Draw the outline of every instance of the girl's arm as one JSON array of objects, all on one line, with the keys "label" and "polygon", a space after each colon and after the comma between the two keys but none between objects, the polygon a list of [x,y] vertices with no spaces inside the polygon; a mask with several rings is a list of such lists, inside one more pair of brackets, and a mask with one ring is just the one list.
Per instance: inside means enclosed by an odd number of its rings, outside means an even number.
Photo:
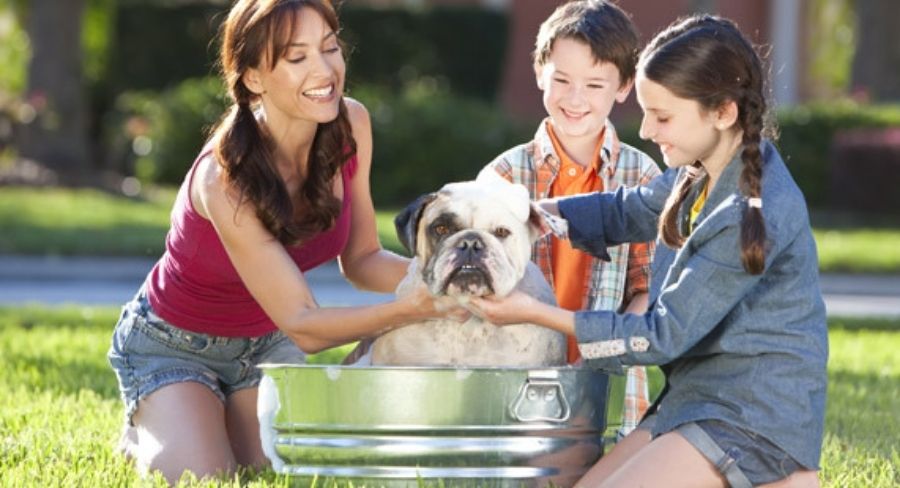
[{"label": "girl's arm", "polygon": [[710,241],[718,241],[713,245],[707,244],[691,257],[675,283],[666,287],[648,312],[643,314],[617,313],[606,311],[591,311],[571,312],[539,302],[518,292],[502,300],[472,299],[468,306],[473,312],[497,324],[530,322],[576,336],[583,357],[594,367],[618,371],[622,365],[647,364],[665,364],[684,354],[718,326],[721,322],[765,275],[751,275],[743,270],[738,253],[740,229],[734,225],[725,228]]},{"label": "girl's arm", "polygon": [[352,208],[349,240],[338,261],[345,277],[356,287],[361,289],[382,292],[393,292],[399,282],[406,274],[409,260],[382,248],[378,238],[375,215],[369,184],[372,159],[372,135],[369,115],[364,106],[355,100],[346,99],[352,129],[357,145],[358,166],[352,182]]},{"label": "girl's arm", "polygon": [[655,239],[657,234],[657,222],[666,200],[674,185],[678,171],[671,169],[651,180],[645,185],[634,187],[620,187],[614,192],[599,192],[544,201],[541,205],[552,213],[556,213],[567,220],[569,224],[568,234],[573,246],[600,258],[609,261],[607,247],[629,242],[651,241]]}]

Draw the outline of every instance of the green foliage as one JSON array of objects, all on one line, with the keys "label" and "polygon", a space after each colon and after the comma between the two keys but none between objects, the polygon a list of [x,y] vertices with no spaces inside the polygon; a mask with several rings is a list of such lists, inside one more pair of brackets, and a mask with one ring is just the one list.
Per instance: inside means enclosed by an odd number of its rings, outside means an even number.
[{"label": "green foliage", "polygon": [[828,203],[830,156],[834,135],[841,130],[848,129],[900,127],[900,105],[862,105],[846,100],[836,102],[811,104],[782,109],[777,114],[780,136],[777,145],[788,167],[804,194],[810,207],[823,207]]},{"label": "green foliage", "polygon": [[808,3],[807,13],[808,41],[803,45],[807,50],[809,62],[808,75],[809,88],[816,99],[826,99],[846,93],[850,83],[851,64],[856,46],[855,31],[856,15],[853,0],[813,0]]},{"label": "green foliage", "polygon": [[401,93],[395,94],[373,87],[359,87],[351,93],[368,107],[372,120],[374,147],[372,178],[372,193],[376,205],[404,206],[424,192],[436,190],[448,182],[473,179],[481,168],[507,148],[529,141],[534,127],[521,127],[504,114],[499,107],[472,99],[456,96],[435,80],[426,78],[406,85]]},{"label": "green foliage", "polygon": [[[123,407],[118,397],[116,379],[105,358],[118,310],[110,307],[66,307],[62,308],[0,308],[0,404],[0,486],[138,486],[159,487],[166,486],[159,476],[142,480],[133,466],[113,450],[121,428]],[[895,413],[900,409],[900,357],[895,352],[900,346],[900,321],[886,321],[876,329],[856,320],[836,319],[831,321],[828,401],[821,477],[824,488],[882,488],[897,486],[899,479],[897,437],[900,433],[900,420]],[[195,481],[185,478],[179,486],[225,487],[287,487],[291,479],[266,470],[261,473],[245,471],[227,479]],[[347,348],[323,352],[314,359],[330,364]],[[318,480],[315,486],[331,488],[350,485],[342,480]]]},{"label": "green foliage", "polygon": [[180,183],[202,147],[210,130],[216,123],[228,105],[220,81],[214,77],[187,80],[161,93],[145,92],[126,92],[117,99],[114,110],[108,117],[107,128],[111,138],[110,146],[113,158],[120,162],[116,166],[126,168],[125,174],[132,172],[126,169],[133,164],[135,173],[142,181],[175,184]]},{"label": "green foliage", "polygon": [[24,27],[11,4],[0,5],[0,67],[0,112],[8,102],[11,97],[23,94],[25,87],[25,76],[28,59],[30,55],[30,45]]},{"label": "green foliage", "polygon": [[107,81],[113,97],[126,90],[163,90],[185,79],[210,75],[217,56],[215,39],[218,25],[224,18],[228,7],[220,2],[207,1],[185,2],[167,2],[131,1],[120,3],[117,7],[110,47]]},{"label": "green foliage", "polygon": [[452,92],[485,100],[493,100],[499,87],[506,47],[508,24],[506,16],[500,12],[474,7],[438,7],[415,10],[404,8],[376,8],[355,6],[350,2],[339,12],[343,28],[341,36],[350,47],[349,75],[351,88],[357,83],[374,84],[400,91],[406,83],[421,77],[440,79]]}]

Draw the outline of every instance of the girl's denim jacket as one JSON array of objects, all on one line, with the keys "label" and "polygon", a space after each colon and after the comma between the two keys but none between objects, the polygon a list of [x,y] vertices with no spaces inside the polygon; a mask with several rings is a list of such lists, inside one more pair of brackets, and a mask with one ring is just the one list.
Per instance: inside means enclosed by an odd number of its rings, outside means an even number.
[{"label": "girl's denim jacket", "polygon": [[[667,377],[667,387],[658,402],[658,418],[652,436],[658,436],[691,421],[719,419],[768,438],[808,469],[818,469],[823,433],[828,346],[825,310],[818,281],[818,260],[804,199],[772,143],[765,141],[760,145],[763,155],[762,208],[767,236],[765,271],[759,275],[748,274],[741,264],[740,223],[748,201],[738,189],[743,162],[738,155],[725,167],[681,249],[671,249],[659,241],[651,268],[650,307],[644,316],[591,310],[576,313],[575,326],[581,352],[589,366],[614,371],[625,365],[661,365]],[[685,170],[670,169],[644,186],[572,197],[559,200],[560,214],[569,221],[569,236],[574,246],[600,257],[606,256],[606,247],[624,242],[645,241],[657,235],[657,221],[668,196]],[[696,185],[682,206],[678,222],[685,222],[700,185]]]}]

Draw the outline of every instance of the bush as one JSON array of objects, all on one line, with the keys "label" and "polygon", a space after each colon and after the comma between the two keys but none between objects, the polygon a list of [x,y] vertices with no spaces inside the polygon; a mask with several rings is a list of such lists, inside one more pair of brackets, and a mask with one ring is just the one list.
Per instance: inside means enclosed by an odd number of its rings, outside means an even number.
[{"label": "bush", "polygon": [[804,193],[809,206],[821,208],[828,205],[829,181],[834,137],[837,132],[848,129],[879,128],[896,127],[900,126],[900,105],[861,105],[848,101],[822,103],[786,108],[778,112],[778,120],[780,135],[777,145],[794,178]]},{"label": "bush", "polygon": [[502,13],[481,8],[463,7],[437,7],[421,10],[413,10],[404,8],[376,9],[364,7],[352,7],[348,4],[340,13],[343,29],[342,36],[350,48],[349,75],[351,88],[357,83],[377,84],[397,90],[411,80],[420,77],[435,77],[447,83],[451,91],[467,96],[488,100],[494,100],[501,78],[507,38],[507,17]]},{"label": "bush", "polygon": [[382,89],[371,87],[357,89],[351,94],[367,106],[372,118],[374,144],[373,167],[371,179],[374,202],[380,206],[404,205],[422,193],[435,190],[448,182],[474,178],[482,167],[507,148],[530,140],[535,127],[524,127],[515,123],[503,113],[500,107],[473,99],[458,96],[428,78],[408,85],[398,94],[392,94]]},{"label": "bush", "polygon": [[143,181],[171,184],[179,184],[201,148],[209,132],[228,106],[220,80],[214,77],[187,80],[166,91],[159,93],[138,91],[124,93],[118,97],[113,111],[107,118],[107,134],[112,134],[108,146],[113,166],[122,173],[128,175],[133,174]]},{"label": "bush", "polygon": [[[426,78],[409,84],[397,94],[382,87],[362,86],[351,93],[368,107],[372,120],[374,143],[372,183],[373,198],[380,205],[403,205],[423,192],[435,190],[447,182],[473,178],[484,165],[509,146],[527,141],[534,128],[517,126],[496,106],[482,101],[453,94],[434,79]],[[210,127],[214,125],[227,107],[220,81],[213,77],[186,81],[163,93],[129,92],[118,97],[114,113],[107,120],[108,132],[115,134],[110,144],[116,165],[125,174],[135,174],[143,181],[178,184],[201,148]]]}]

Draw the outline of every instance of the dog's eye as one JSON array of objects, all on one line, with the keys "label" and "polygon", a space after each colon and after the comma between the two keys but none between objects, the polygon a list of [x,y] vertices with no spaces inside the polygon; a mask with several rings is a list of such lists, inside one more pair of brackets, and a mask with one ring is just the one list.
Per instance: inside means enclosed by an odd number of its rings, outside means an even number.
[{"label": "dog's eye", "polygon": [[439,236],[443,236],[448,234],[450,230],[448,226],[446,225],[441,224],[434,226],[432,230],[435,234]]},{"label": "dog's eye", "polygon": [[493,235],[499,239],[503,239],[509,236],[511,233],[507,228],[501,227],[496,228],[492,231]]}]

